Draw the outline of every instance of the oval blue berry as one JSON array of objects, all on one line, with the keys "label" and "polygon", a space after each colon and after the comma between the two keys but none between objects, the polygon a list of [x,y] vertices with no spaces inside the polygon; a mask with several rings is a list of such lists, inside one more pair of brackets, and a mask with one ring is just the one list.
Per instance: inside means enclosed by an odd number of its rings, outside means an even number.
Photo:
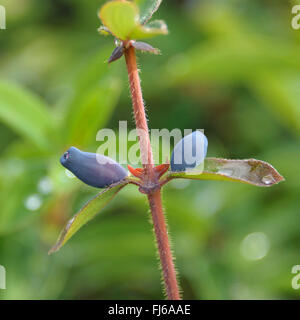
[{"label": "oval blue berry", "polygon": [[180,172],[187,171],[185,170],[194,168],[199,165],[203,162],[205,158],[207,153],[208,141],[205,135],[200,131],[194,131],[194,132],[186,136],[177,143],[172,153],[170,167],[171,165],[171,171]]},{"label": "oval blue berry", "polygon": [[92,153],[84,152],[72,146],[68,151],[63,154],[60,159],[61,164],[70,171],[78,178],[85,183],[91,186],[98,188],[104,188],[112,184],[120,181],[124,179],[127,175],[126,170],[119,164],[113,160],[103,155]]}]

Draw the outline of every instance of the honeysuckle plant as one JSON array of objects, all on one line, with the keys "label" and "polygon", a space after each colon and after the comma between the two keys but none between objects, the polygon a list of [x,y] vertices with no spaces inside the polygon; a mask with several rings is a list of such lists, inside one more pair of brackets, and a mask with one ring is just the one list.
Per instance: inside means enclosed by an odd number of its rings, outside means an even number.
[{"label": "honeysuckle plant", "polygon": [[[136,60],[136,49],[157,54],[159,50],[140,40],[159,35],[165,35],[169,32],[164,21],[156,20],[149,22],[161,4],[161,0],[144,0],[128,1],[116,0],[105,3],[100,10],[99,15],[103,25],[99,28],[99,32],[104,35],[110,35],[114,37],[116,46],[108,60],[109,64],[125,56],[128,74],[136,128],[138,129],[142,168],[134,168],[128,165],[129,173],[115,161],[104,156],[83,152],[72,146],[61,158],[61,164],[71,171],[82,181],[92,186],[103,189],[100,193],[88,202],[66,225],[57,242],[50,251],[50,254],[58,250],[84,225],[103,209],[126,185],[133,184],[137,186],[139,191],[147,196],[150,208],[162,270],[166,295],[168,299],[177,300],[181,298],[178,281],[168,235],[165,213],[162,205],[161,188],[173,179],[214,180],[238,182],[260,187],[269,187],[285,179],[271,165],[263,161],[254,159],[238,160],[233,160],[217,158],[206,158],[207,140],[203,132],[197,131],[183,138],[175,147],[172,154],[170,163],[163,163],[157,166],[154,164],[148,126]],[[178,155],[189,158],[191,152],[200,145],[200,151],[192,162],[182,162],[179,166],[174,160]]]}]

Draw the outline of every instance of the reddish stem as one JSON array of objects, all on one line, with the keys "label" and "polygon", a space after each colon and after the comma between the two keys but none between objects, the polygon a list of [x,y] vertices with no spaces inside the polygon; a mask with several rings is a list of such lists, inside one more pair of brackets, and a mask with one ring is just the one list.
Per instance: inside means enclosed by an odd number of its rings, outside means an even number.
[{"label": "reddish stem", "polygon": [[134,112],[135,121],[138,132],[140,142],[140,146],[142,162],[143,166],[145,170],[149,176],[153,176],[153,169],[154,165],[151,145],[150,142],[148,126],[146,116],[142,94],[142,88],[141,90],[140,80],[137,67],[135,51],[134,47],[130,46],[125,51],[125,55],[128,73],[131,93],[132,100]]},{"label": "reddish stem", "polygon": [[179,289],[176,276],[176,272],[170,245],[168,237],[168,233],[165,219],[162,205],[161,194],[160,190],[158,190],[153,193],[148,195],[149,204],[151,209],[158,250],[159,252],[162,268],[165,285],[167,296],[169,300],[180,300],[180,296]]},{"label": "reddish stem", "polygon": [[143,100],[142,93],[136,60],[135,49],[129,43],[129,47],[125,51],[125,56],[129,80],[135,120],[138,131],[139,137],[141,156],[144,172],[142,182],[144,185],[144,190],[147,190],[147,195],[151,211],[154,228],[163,274],[167,297],[171,300],[179,300],[180,298],[179,289],[176,276],[176,272],[168,236],[168,232],[163,210],[161,197],[160,186],[158,180],[158,176],[155,171],[147,121]]}]

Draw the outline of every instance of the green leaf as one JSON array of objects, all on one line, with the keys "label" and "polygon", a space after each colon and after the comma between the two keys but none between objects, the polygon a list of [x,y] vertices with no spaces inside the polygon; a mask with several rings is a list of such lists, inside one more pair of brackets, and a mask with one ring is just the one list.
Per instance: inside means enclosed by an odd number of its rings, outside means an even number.
[{"label": "green leaf", "polygon": [[41,149],[46,150],[51,146],[55,135],[54,124],[54,120],[43,102],[36,96],[27,90],[16,84],[4,82],[0,80],[0,119],[22,136],[30,140]]},{"label": "green leaf", "polygon": [[170,172],[168,175],[168,179],[179,178],[201,180],[209,180],[232,181],[263,187],[268,187],[283,181],[284,179],[271,165],[263,161],[254,159],[240,160],[233,160],[214,158],[206,158],[203,171],[201,170],[197,171],[197,168],[194,170],[183,172]]},{"label": "green leaf", "polygon": [[95,139],[98,130],[102,128],[107,122],[114,110],[122,90],[122,85],[119,79],[115,77],[105,77],[104,79],[84,92],[73,101],[72,106],[73,111],[67,121],[66,126],[67,139],[66,143],[70,145],[85,145]]},{"label": "green leaf", "polygon": [[69,98],[62,123],[61,123],[64,141],[64,145],[74,145],[83,146],[94,141],[98,130],[105,126],[113,111],[116,105],[122,90],[122,83],[119,77],[119,65],[115,64],[108,68],[105,62],[111,52],[111,45],[101,47],[101,51],[88,55],[85,60],[78,68],[75,73],[72,85],[72,94]]},{"label": "green leaf", "polygon": [[294,129],[299,135],[300,131],[300,112],[299,101],[300,97],[299,84],[299,77],[297,73],[293,74],[277,73],[268,72],[268,73],[257,75],[256,79],[249,79],[249,86],[264,103],[268,107],[270,108],[282,123],[284,123],[289,130]]},{"label": "green leaf", "polygon": [[115,196],[124,186],[128,184],[126,180],[119,183],[113,185],[107,188],[92,199],[68,222],[58,239],[55,245],[50,249],[49,254],[56,252],[84,225],[95,217]]},{"label": "green leaf", "polygon": [[101,9],[99,15],[105,27],[116,37],[122,40],[137,39],[148,38],[157,35],[161,34],[165,34],[168,32],[165,23],[161,21],[155,24],[141,25],[138,7],[133,2],[125,1],[112,1],[105,4]]},{"label": "green leaf", "polygon": [[298,53],[300,48],[284,45],[279,41],[276,44],[276,50],[272,50],[274,43],[265,38],[254,40],[247,36],[247,41],[242,37],[229,38],[224,37],[202,42],[188,50],[172,58],[164,71],[162,72],[165,76],[166,81],[179,85],[183,85],[200,81],[206,83],[218,83],[233,84],[242,82],[248,84],[251,80],[255,81],[258,76],[270,73],[273,75],[278,72],[292,72],[300,70],[300,63],[298,58]]},{"label": "green leaf", "polygon": [[[111,45],[107,46],[101,46],[101,50],[97,49],[95,53],[87,54],[83,61],[75,71],[74,80],[72,85],[75,97],[74,96],[74,100],[78,100],[78,97],[83,93],[88,90],[94,85],[100,81],[105,82],[104,78],[108,75],[119,74],[118,70],[116,69],[116,65],[109,69],[108,70],[107,65],[105,62],[110,54],[112,49]],[[72,106],[69,106],[69,113],[66,121],[68,121],[68,118],[74,111]]]},{"label": "green leaf", "polygon": [[30,210],[25,207],[26,199],[31,195],[36,194],[36,186],[39,172],[37,168],[34,169],[29,160],[25,165],[25,161],[19,160],[23,164],[18,163],[17,157],[5,160],[1,159],[1,170],[5,170],[1,175],[1,179],[0,200],[2,204],[1,208],[0,223],[0,234],[1,236],[7,233],[14,232],[29,224],[39,216],[36,210]]},{"label": "green leaf", "polygon": [[98,28],[98,32],[102,35],[106,36],[111,35],[111,33],[105,26],[101,26]]},{"label": "green leaf", "polygon": [[144,24],[148,22],[156,11],[158,10],[162,2],[162,0],[135,0],[140,9],[140,20],[141,24]]},{"label": "green leaf", "polygon": [[142,26],[138,26],[131,34],[130,38],[133,39],[137,39],[150,38],[156,35],[164,35],[168,34],[168,29],[166,23],[162,20],[154,20],[154,21],[149,23],[149,24]]},{"label": "green leaf", "polygon": [[124,40],[128,39],[129,36],[136,27],[137,25],[138,9],[135,4],[127,1],[112,1],[105,4],[101,9],[99,14],[102,21],[105,26],[118,38]]}]

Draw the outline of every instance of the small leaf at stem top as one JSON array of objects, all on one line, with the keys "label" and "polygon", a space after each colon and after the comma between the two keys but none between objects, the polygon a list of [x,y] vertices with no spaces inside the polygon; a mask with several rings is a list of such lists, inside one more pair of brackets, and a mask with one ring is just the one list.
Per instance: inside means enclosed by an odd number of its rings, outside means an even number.
[{"label": "small leaf at stem top", "polygon": [[135,0],[140,9],[140,23],[143,24],[147,23],[151,18],[153,15],[159,8],[162,2],[162,0]]},{"label": "small leaf at stem top", "polygon": [[110,32],[117,38],[121,40],[139,39],[146,38],[161,34],[167,34],[168,31],[165,23],[161,21],[160,22],[150,23],[148,25],[144,25],[140,23],[140,19],[139,10],[135,3],[128,1],[124,1],[117,0],[106,3],[100,10],[99,16],[103,23],[106,29],[100,28],[101,33],[105,33]]},{"label": "small leaf at stem top", "polygon": [[197,169],[183,172],[169,172],[168,179],[181,178],[187,179],[206,180],[233,181],[263,187],[268,187],[278,183],[285,179],[279,174],[275,168],[266,162],[254,159],[240,160],[232,160],[216,158],[206,158],[204,164],[204,169],[197,172]]},{"label": "small leaf at stem top", "polygon": [[166,23],[162,20],[155,20],[145,25],[135,28],[131,34],[131,39],[137,39],[150,38],[156,35],[164,35],[168,34],[168,29]]},{"label": "small leaf at stem top", "polygon": [[115,196],[124,186],[128,184],[128,181],[124,180],[124,181],[112,185],[100,193],[86,204],[67,224],[60,235],[55,245],[50,249],[49,254],[51,254],[59,250],[79,229],[88,222],[96,216]]}]

